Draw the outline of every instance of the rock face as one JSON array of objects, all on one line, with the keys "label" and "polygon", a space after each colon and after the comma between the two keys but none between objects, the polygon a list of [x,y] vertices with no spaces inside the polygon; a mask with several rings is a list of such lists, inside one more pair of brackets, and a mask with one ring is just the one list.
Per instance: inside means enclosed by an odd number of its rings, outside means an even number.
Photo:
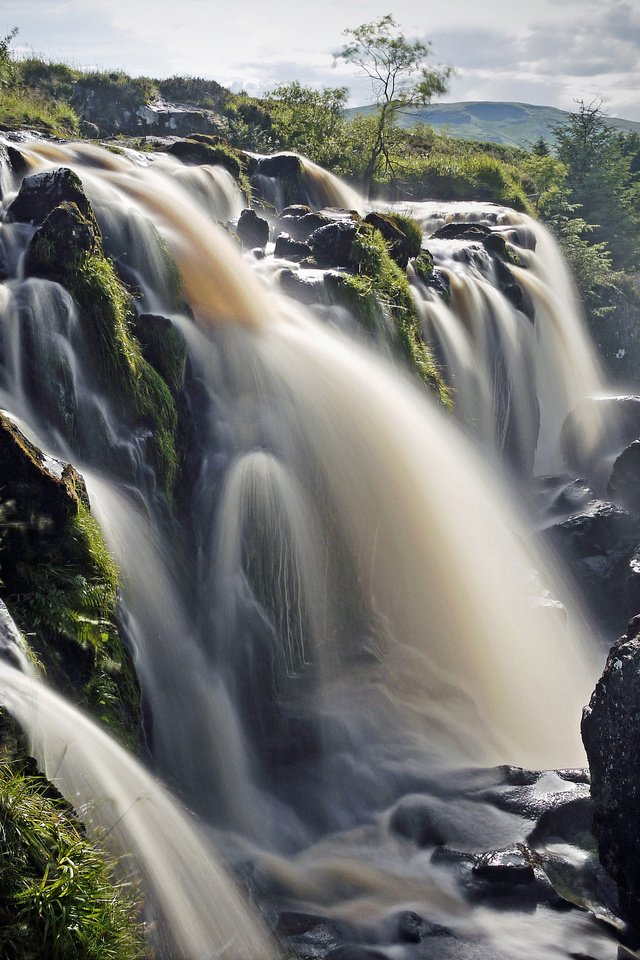
[{"label": "rock face", "polygon": [[640,933],[640,780],[638,774],[640,767],[640,617],[636,617],[629,625],[626,635],[612,647],[603,673],[583,714],[582,733],[591,771],[591,789],[594,811],[593,823],[601,862],[618,887],[621,912],[634,929],[636,941]]},{"label": "rock face", "polygon": [[640,515],[640,440],[636,440],[627,447],[615,461],[607,489],[607,493],[610,499],[621,507],[636,515]]}]

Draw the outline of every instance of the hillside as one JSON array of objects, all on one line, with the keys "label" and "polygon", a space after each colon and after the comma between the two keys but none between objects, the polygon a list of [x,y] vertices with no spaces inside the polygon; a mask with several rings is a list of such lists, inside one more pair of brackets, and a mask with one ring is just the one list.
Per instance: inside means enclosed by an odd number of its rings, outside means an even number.
[{"label": "hillside", "polygon": [[[401,126],[410,127],[419,122],[424,122],[440,132],[462,139],[493,142],[526,148],[541,137],[550,142],[553,138],[553,127],[569,118],[569,112],[552,107],[511,102],[469,101],[454,103],[438,103],[425,107],[408,110],[400,119]],[[617,118],[608,118],[608,122],[620,130],[640,132],[640,123]],[[352,116],[359,114],[367,115],[375,110],[374,106],[350,108],[347,113]]]}]

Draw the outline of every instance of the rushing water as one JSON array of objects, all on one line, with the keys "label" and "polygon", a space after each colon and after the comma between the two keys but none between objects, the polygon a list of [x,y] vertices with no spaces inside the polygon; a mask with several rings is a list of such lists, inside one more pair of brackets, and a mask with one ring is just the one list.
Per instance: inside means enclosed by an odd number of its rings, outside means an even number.
[{"label": "rushing water", "polygon": [[[527,934],[505,925],[498,937],[481,909],[469,914],[445,872],[418,862],[406,865],[382,828],[386,811],[404,795],[428,791],[458,768],[505,762],[547,768],[582,764],[578,721],[597,672],[586,627],[578,620],[559,572],[534,543],[504,481],[428,395],[376,350],[355,342],[265,286],[214,224],[239,212],[243,199],[224,171],[184,168],[172,158],[130,153],[120,156],[86,145],[32,144],[25,150],[32,172],[66,164],[81,176],[113,259],[124,264],[142,292],[141,308],[169,315],[188,346],[198,452],[179,540],[144,459],[144,447],[119,421],[112,398],[97,393],[81,324],[71,297],[54,282],[21,278],[19,253],[32,231],[3,223],[0,236],[14,275],[0,288],[2,323],[1,405],[29,426],[49,453],[72,461],[86,478],[92,505],[123,574],[123,600],[136,650],[155,771],[229,848],[259,865],[283,897],[375,922],[396,904],[417,903],[477,937],[514,945],[524,957],[552,956],[569,929],[576,939],[589,936],[556,917],[531,954]],[[496,220],[521,255],[517,276],[534,305],[536,324],[506,303],[482,251],[433,243],[434,253],[452,288],[449,305],[415,281],[426,332],[433,331],[455,388],[457,415],[494,453],[510,447],[519,463],[536,456],[542,470],[558,469],[560,425],[577,398],[600,390],[599,373],[571,300],[563,265],[539,224],[499,207],[424,205],[410,206],[428,233],[447,219]],[[38,681],[3,667],[0,680],[4,700],[32,735],[35,751],[71,798],[90,807],[91,820],[108,830],[117,819],[122,846],[133,851],[185,957],[224,956],[266,956],[271,949],[192,823],[136,763]],[[354,206],[359,199],[318,167],[304,165],[315,202]],[[170,308],[161,234],[179,268],[192,317]],[[492,842],[508,842],[514,824],[485,811]],[[71,435],[51,398],[62,386],[76,426]],[[536,601],[547,588],[561,593],[568,614]],[[33,365],[43,381],[33,392]]]}]

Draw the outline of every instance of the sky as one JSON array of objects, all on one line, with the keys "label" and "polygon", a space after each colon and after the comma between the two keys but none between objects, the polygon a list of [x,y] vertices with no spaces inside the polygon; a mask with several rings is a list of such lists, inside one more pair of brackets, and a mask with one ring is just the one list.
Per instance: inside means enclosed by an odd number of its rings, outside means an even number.
[{"label": "sky", "polygon": [[347,64],[335,64],[332,55],[344,43],[343,30],[391,13],[407,37],[431,43],[431,63],[452,65],[456,71],[444,100],[509,100],[574,109],[576,100],[600,100],[606,114],[640,121],[640,4],[635,0],[452,0],[298,0],[150,0],[0,0],[0,37],[16,25],[20,32],[12,47],[20,54],[36,53],[50,59],[62,59],[77,66],[116,69],[159,77],[181,74],[209,77],[233,89],[259,94],[281,83],[296,79],[311,86],[349,86],[352,106],[371,102],[370,88]]}]

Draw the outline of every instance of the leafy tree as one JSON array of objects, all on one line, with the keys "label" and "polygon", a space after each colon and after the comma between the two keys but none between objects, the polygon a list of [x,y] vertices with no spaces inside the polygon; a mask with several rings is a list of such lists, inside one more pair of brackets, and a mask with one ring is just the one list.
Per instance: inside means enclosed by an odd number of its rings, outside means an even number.
[{"label": "leafy tree", "polygon": [[435,95],[445,94],[452,67],[427,67],[426,61],[430,54],[430,44],[408,40],[399,30],[399,26],[390,14],[378,19],[344,31],[349,40],[335,55],[336,60],[342,60],[359,68],[361,75],[369,78],[377,107],[377,121],[374,138],[370,148],[365,173],[366,183],[371,183],[381,158],[384,162],[384,170],[387,174],[392,166],[389,139],[400,112],[408,107],[428,104]]},{"label": "leafy tree", "polygon": [[333,167],[344,149],[342,142],[345,131],[344,109],[347,101],[348,93],[346,88],[325,88],[318,90],[305,86],[296,81],[285,84],[281,84],[266,94],[274,134],[280,146],[301,152],[322,164]]},{"label": "leafy tree", "polygon": [[10,48],[11,43],[18,33],[18,28],[14,27],[10,32],[0,39],[0,88],[12,86],[15,82],[16,77],[15,66],[11,57]]},{"label": "leafy tree", "polygon": [[579,205],[586,221],[593,225],[593,235],[595,243],[606,243],[611,253],[615,267],[624,269],[637,267],[640,262],[640,218],[638,214],[638,190],[631,171],[630,157],[622,150],[619,135],[608,122],[598,103],[586,104],[579,100],[577,111],[571,114],[566,122],[554,128],[558,157],[567,167],[570,202]]}]

